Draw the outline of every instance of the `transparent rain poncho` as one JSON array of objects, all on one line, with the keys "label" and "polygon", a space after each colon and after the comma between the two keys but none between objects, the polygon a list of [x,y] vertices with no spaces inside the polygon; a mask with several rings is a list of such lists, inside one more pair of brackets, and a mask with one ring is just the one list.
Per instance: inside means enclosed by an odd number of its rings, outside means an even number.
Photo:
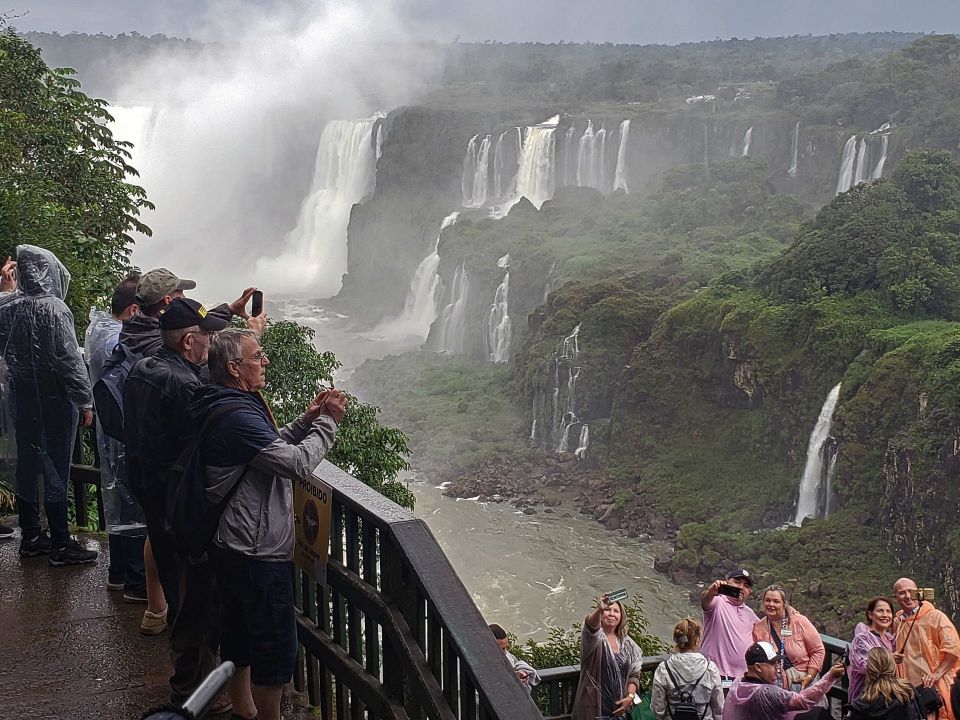
[{"label": "transparent rain poncho", "polygon": [[36,504],[42,496],[46,503],[66,503],[70,463],[78,420],[77,408],[92,408],[91,386],[75,335],[73,315],[64,302],[71,275],[51,251],[29,245],[19,245],[17,249],[17,291],[0,297],[0,471],[20,498]]},{"label": "transparent rain poncho", "polygon": [[[145,519],[141,508],[126,484],[126,456],[124,444],[108,436],[102,429],[97,419],[96,426],[101,475],[101,489],[107,533],[142,537],[146,535]],[[103,374],[104,365],[118,342],[122,324],[107,312],[91,308],[90,323],[85,333],[84,354],[89,370],[91,384],[95,384]]]},{"label": "transparent rain poncho", "polygon": [[723,711],[723,720],[793,720],[798,714],[814,708],[834,684],[831,676],[826,676],[797,694],[772,684],[744,682],[743,679],[735,681],[727,696]]}]

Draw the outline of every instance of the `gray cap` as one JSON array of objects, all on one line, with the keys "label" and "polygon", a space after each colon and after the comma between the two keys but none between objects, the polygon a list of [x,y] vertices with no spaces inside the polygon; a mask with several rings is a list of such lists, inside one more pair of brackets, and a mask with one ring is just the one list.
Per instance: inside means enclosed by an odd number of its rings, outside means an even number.
[{"label": "gray cap", "polygon": [[177,290],[188,290],[196,287],[196,282],[192,280],[180,279],[167,268],[158,268],[149,271],[140,277],[137,287],[136,294],[138,301],[147,306],[155,305],[168,295],[172,295]]}]

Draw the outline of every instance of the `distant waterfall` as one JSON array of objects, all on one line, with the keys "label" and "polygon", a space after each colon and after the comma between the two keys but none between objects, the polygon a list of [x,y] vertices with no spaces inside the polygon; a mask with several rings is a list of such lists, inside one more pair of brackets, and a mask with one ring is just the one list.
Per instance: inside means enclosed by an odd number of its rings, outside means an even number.
[{"label": "distant waterfall", "polygon": [[629,191],[627,177],[627,148],[630,126],[630,120],[623,120],[620,125],[620,135],[613,189],[614,191],[621,190],[627,194]]},{"label": "distant waterfall", "polygon": [[608,184],[607,151],[606,147],[607,145],[608,133],[604,125],[595,135],[596,149],[596,175],[594,187],[601,192],[607,192],[611,189]]},{"label": "distant waterfall", "polygon": [[553,361],[547,367],[547,385],[549,397],[540,388],[535,392],[532,409],[531,440],[557,452],[576,452],[581,459],[586,452],[589,441],[589,432],[587,424],[582,422],[576,415],[576,389],[581,370],[579,363],[580,347],[579,342],[580,324],[558,345]]},{"label": "distant waterfall", "polygon": [[884,168],[887,158],[889,141],[889,137],[891,126],[889,123],[884,123],[881,127],[871,133],[872,135],[881,134],[881,144],[880,155],[871,175],[870,180],[876,180],[881,179],[883,174]]},{"label": "distant waterfall", "polygon": [[504,153],[504,137],[510,131],[504,131],[499,135],[495,145],[493,169],[494,191],[494,199],[498,201],[503,195],[503,185]]},{"label": "distant waterfall", "polygon": [[787,174],[792,178],[796,178],[798,173],[798,163],[799,133],[800,123],[799,121],[795,124],[791,147],[791,163]]},{"label": "distant waterfall", "polygon": [[468,145],[463,165],[462,182],[463,206],[469,208],[480,208],[487,202],[489,179],[489,152],[491,144],[491,136],[487,135],[477,144],[478,134],[471,139]]},{"label": "distant waterfall", "polygon": [[836,192],[839,194],[847,191],[854,185],[854,169],[857,151],[857,139],[856,135],[852,135],[846,142],[843,149],[840,172]]},{"label": "distant waterfall", "polygon": [[868,160],[868,146],[867,137],[865,136],[860,140],[855,167],[853,186],[857,185],[867,180],[868,178],[867,164]]},{"label": "distant waterfall", "polygon": [[589,427],[587,424],[583,424],[581,428],[578,444],[578,446],[574,452],[578,459],[582,459],[585,457],[589,444]]},{"label": "distant waterfall", "polygon": [[829,441],[832,417],[838,401],[841,385],[837,384],[829,393],[823,405],[809,440],[805,466],[799,490],[796,514],[794,524],[799,526],[806,517],[820,518],[825,516],[827,505],[825,488],[831,457],[824,461],[824,446],[833,447]]},{"label": "distant waterfall", "polygon": [[441,311],[438,319],[439,327],[437,335],[437,346],[440,351],[451,354],[462,354],[465,348],[466,328],[466,309],[469,292],[469,277],[463,262],[456,269],[448,297],[449,301]]},{"label": "distant waterfall", "polygon": [[564,164],[562,184],[568,186],[577,184],[577,166],[578,154],[576,149],[577,145],[574,139],[576,128],[572,123],[567,130],[564,137]]},{"label": "distant waterfall", "polygon": [[381,114],[368,119],[331,121],[324,128],[319,141],[311,187],[301,206],[296,226],[285,239],[283,253],[276,257],[258,259],[255,274],[262,284],[282,288],[288,294],[309,292],[311,297],[332,297],[339,292],[347,266],[348,247],[347,230],[352,207],[366,199],[374,190],[376,178],[377,138],[381,138]]},{"label": "distant waterfall", "polygon": [[580,139],[577,158],[577,185],[583,187],[596,187],[597,164],[596,151],[596,139],[592,121],[588,119],[588,125]]},{"label": "distant waterfall", "polygon": [[742,157],[748,157],[750,154],[750,150],[752,139],[753,129],[753,125],[747,129],[744,135],[742,147]]},{"label": "distant waterfall", "polygon": [[510,255],[508,253],[498,260],[497,266],[505,270],[504,278],[496,290],[493,303],[485,320],[485,333],[487,341],[488,358],[493,363],[504,363],[509,361],[511,336],[511,321],[509,315],[509,274]]},{"label": "distant waterfall", "polygon": [[555,133],[559,120],[559,116],[555,116],[539,124],[525,128],[519,150],[519,165],[511,195],[499,206],[491,211],[492,217],[504,217],[521,197],[526,197],[538,210],[544,202],[552,198],[555,187]]}]

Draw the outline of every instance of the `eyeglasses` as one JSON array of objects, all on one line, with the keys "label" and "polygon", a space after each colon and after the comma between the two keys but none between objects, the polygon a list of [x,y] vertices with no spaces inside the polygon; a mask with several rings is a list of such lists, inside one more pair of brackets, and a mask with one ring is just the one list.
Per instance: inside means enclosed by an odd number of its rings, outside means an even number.
[{"label": "eyeglasses", "polygon": [[255,361],[260,364],[262,364],[266,361],[268,361],[268,356],[266,352],[261,350],[249,357],[240,357],[231,359],[231,362],[235,362],[239,363],[245,360],[251,360]]}]

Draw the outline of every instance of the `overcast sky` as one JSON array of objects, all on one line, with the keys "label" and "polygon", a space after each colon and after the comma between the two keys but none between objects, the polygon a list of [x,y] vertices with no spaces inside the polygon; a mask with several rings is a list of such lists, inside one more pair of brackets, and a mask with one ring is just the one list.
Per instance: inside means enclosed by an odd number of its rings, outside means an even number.
[{"label": "overcast sky", "polygon": [[[960,32],[960,0],[721,0],[396,0],[392,3],[408,18],[417,36],[443,41],[459,36],[463,41],[603,41],[637,43],[674,43],[721,38],[878,31]],[[182,37],[209,38],[215,35],[207,21],[217,0],[5,0],[0,0],[0,9],[12,9],[16,14],[27,13],[13,22],[19,29],[113,34],[134,31],[144,34],[162,33]],[[249,4],[272,6],[287,0],[239,0]],[[239,12],[234,1],[231,14]],[[292,0],[305,5],[308,0]]]}]

